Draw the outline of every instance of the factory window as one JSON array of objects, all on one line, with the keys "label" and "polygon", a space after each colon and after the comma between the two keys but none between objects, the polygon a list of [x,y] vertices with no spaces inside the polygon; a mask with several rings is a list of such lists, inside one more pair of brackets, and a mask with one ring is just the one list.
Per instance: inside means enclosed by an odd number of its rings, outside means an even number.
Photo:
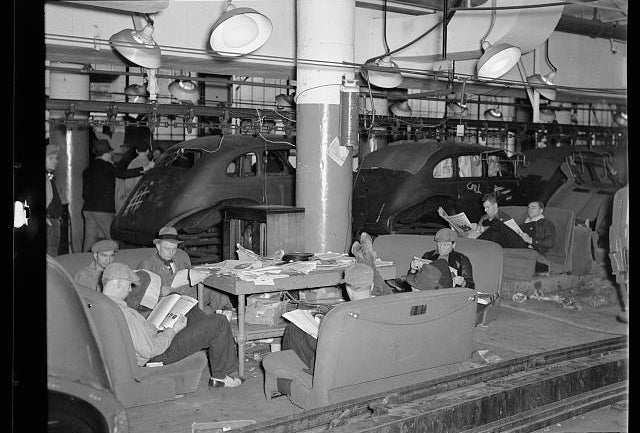
[{"label": "factory window", "polygon": [[202,154],[202,151],[194,149],[178,148],[170,160],[170,165],[173,167],[186,168],[190,168],[194,166],[200,158]]},{"label": "factory window", "polygon": [[226,170],[227,175],[231,177],[250,177],[256,175],[257,163],[257,157],[255,152],[250,152],[239,156],[229,163]]},{"label": "factory window", "polygon": [[482,177],[482,161],[480,155],[464,155],[458,157],[458,173],[459,177],[463,178],[472,177]]},{"label": "factory window", "polygon": [[433,174],[433,178],[453,178],[453,162],[452,158],[448,158],[441,161],[434,167]]}]

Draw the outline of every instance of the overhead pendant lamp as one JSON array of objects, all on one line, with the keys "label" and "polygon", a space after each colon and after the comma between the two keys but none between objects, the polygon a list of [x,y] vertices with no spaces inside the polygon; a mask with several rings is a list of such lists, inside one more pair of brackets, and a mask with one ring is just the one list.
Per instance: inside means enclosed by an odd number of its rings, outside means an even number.
[{"label": "overhead pendant lamp", "polygon": [[[146,86],[138,84],[132,84],[125,87],[125,91],[124,92],[129,102],[138,103],[147,103],[150,95],[148,91]],[[134,119],[137,119],[143,115],[136,113],[130,113],[127,115]]]},{"label": "overhead pendant lamp", "polygon": [[477,63],[477,74],[478,78],[497,79],[504,75],[516,65],[521,55],[521,49],[507,43],[500,43],[493,45],[486,40],[493,28],[496,17],[496,0],[492,0],[492,4],[490,25],[487,31],[480,41],[480,43],[483,53]]},{"label": "overhead pendant lamp", "polygon": [[615,122],[620,126],[627,126],[628,122],[628,116],[626,112],[627,111],[617,111],[614,117]]},{"label": "overhead pendant lamp", "polygon": [[506,43],[491,45],[485,41],[485,47],[483,47],[484,52],[478,61],[477,66],[477,74],[479,78],[496,79],[501,77],[511,70],[516,64],[520,58],[521,54],[520,48],[514,46]]},{"label": "overhead pendant lamp", "polygon": [[390,104],[389,109],[391,113],[395,116],[400,117],[410,117],[412,114],[412,110],[409,105],[407,100],[403,101],[400,101]]},{"label": "overhead pendant lamp", "polygon": [[153,21],[146,15],[147,23],[144,28],[140,31],[133,29],[125,29],[115,34],[110,37],[110,43],[115,50],[128,60],[137,65],[151,69],[158,69],[161,63],[161,51],[158,45],[154,40],[152,36],[154,31]]},{"label": "overhead pendant lamp", "polygon": [[275,98],[276,105],[277,109],[287,111],[292,111],[293,109],[294,104],[295,104],[293,95],[282,94],[278,94]]},{"label": "overhead pendant lamp", "polygon": [[542,108],[542,106],[539,112],[539,117],[540,123],[549,123],[553,122],[556,118],[556,114],[554,109],[548,108],[549,107]]},{"label": "overhead pendant lamp", "polygon": [[197,84],[190,80],[185,80],[177,79],[169,84],[168,88],[171,95],[175,98],[181,102],[188,102],[193,104],[197,104],[200,97],[198,88]]},{"label": "overhead pendant lamp", "polygon": [[502,120],[503,116],[503,113],[496,107],[485,110],[484,115],[485,120],[490,121],[495,121]]},{"label": "overhead pendant lamp", "polygon": [[545,44],[546,48],[545,53],[545,59],[547,63],[553,70],[549,73],[545,75],[537,73],[527,77],[527,81],[535,91],[536,89],[541,96],[552,101],[556,99],[556,91],[553,80],[558,69],[553,65],[549,59],[549,47],[548,49],[549,39],[547,39]]},{"label": "overhead pendant lamp", "polygon": [[[361,71],[361,75],[372,85],[383,88],[394,88],[399,86],[403,82],[403,77],[399,70],[398,65],[387,56],[376,60],[373,62],[365,63],[363,70]],[[384,68],[384,70],[375,69],[367,69],[371,66],[378,68]]]},{"label": "overhead pendant lamp", "polygon": [[220,55],[224,56],[235,57],[250,53],[261,47],[270,38],[273,28],[271,21],[264,15],[249,7],[242,7],[238,8],[231,4],[231,0],[227,0],[225,11],[214,23],[210,37],[210,45],[213,51]]},{"label": "overhead pendant lamp", "polygon": [[459,101],[452,101],[454,102],[449,102],[447,105],[447,112],[450,114],[458,116],[458,115],[462,115],[466,112],[468,108],[467,105]]}]

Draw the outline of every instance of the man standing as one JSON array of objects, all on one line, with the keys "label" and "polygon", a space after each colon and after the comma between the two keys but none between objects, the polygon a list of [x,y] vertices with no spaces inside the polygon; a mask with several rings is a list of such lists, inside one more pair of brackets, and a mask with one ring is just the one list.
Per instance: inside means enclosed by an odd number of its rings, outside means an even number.
[{"label": "man standing", "polygon": [[[197,289],[188,285],[176,288],[171,288],[172,283],[177,272],[190,267],[190,263],[182,257],[175,257],[179,244],[183,242],[178,238],[177,230],[173,227],[162,227],[159,231],[158,235],[153,241],[157,251],[139,263],[138,268],[148,270],[157,274],[161,277],[161,296],[165,296],[173,292],[197,298]],[[231,309],[232,307],[229,297],[225,294],[213,289],[206,289],[203,294],[205,299],[203,301],[208,314],[223,309]]]},{"label": "man standing", "polygon": [[[124,179],[116,179],[115,198],[115,211],[118,212],[141,177],[142,176],[137,176]],[[148,156],[149,150],[149,144],[145,142],[140,142],[136,144],[135,151],[135,157],[130,161],[126,167],[126,169],[132,169],[144,167],[151,161]]]},{"label": "man standing", "polygon": [[46,173],[46,206],[47,254],[53,257],[57,256],[59,248],[61,227],[61,222],[63,211],[63,207],[55,182],[54,172],[58,163],[58,147],[51,144],[46,144],[46,157],[45,161]]},{"label": "man standing", "polygon": [[146,167],[129,170],[116,169],[112,161],[112,149],[108,141],[103,139],[96,139],[93,149],[94,159],[83,173],[83,194],[84,204],[83,208],[84,224],[84,234],[83,251],[89,251],[90,247],[99,239],[111,239],[110,232],[110,226],[115,213],[115,177],[126,178],[138,176],[143,172],[153,167],[153,163],[149,163]]},{"label": "man standing", "polygon": [[101,240],[92,245],[91,250],[93,257],[93,261],[87,266],[77,271],[73,278],[75,282],[85,287],[98,291],[102,291],[101,277],[105,268],[114,261],[115,253],[118,249],[118,246],[116,242],[112,240]]},{"label": "man standing", "polygon": [[237,387],[242,383],[239,378],[230,376],[239,367],[231,328],[226,318],[220,314],[208,316],[197,308],[193,308],[184,316],[179,317],[174,327],[159,331],[138,312],[127,305],[126,300],[132,289],[130,285],[139,283],[139,278],[126,264],[115,262],[105,268],[102,278],[103,293],[115,302],[122,311],[130,332],[138,365],[143,366],[148,362],[162,362],[164,365],[174,363],[203,349],[207,349],[211,376],[209,382],[209,387]]},{"label": "man standing", "polygon": [[434,261],[439,259],[443,259],[447,262],[449,267],[456,269],[457,275],[452,278],[454,287],[465,287],[474,290],[475,286],[473,278],[473,272],[471,263],[468,257],[459,252],[455,251],[455,246],[457,238],[456,232],[449,228],[443,228],[436,233],[434,239],[437,244],[437,249],[424,253],[422,258]]}]

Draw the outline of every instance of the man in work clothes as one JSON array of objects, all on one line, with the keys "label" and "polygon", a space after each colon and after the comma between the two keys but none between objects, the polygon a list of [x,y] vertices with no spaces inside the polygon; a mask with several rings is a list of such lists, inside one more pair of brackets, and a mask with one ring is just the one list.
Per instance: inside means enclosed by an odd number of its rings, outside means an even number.
[{"label": "man in work clothes", "polygon": [[46,173],[46,212],[47,246],[47,254],[53,257],[57,256],[59,248],[61,227],[61,222],[63,211],[63,206],[55,182],[54,172],[58,163],[58,147],[51,144],[46,144],[46,157],[45,161]]}]

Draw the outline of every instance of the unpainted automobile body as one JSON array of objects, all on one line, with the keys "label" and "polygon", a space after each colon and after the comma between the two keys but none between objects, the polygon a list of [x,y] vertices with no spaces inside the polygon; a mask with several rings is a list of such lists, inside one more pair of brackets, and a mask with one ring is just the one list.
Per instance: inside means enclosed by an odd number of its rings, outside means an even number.
[{"label": "unpainted automobile body", "polygon": [[70,276],[56,260],[47,255],[47,375],[48,397],[48,432],[85,432],[124,433],[128,432],[128,423],[124,407],[114,396],[107,369],[96,338],[95,326],[90,318]]},{"label": "unpainted automobile body", "polygon": [[442,207],[450,214],[464,211],[472,222],[477,221],[483,213],[481,198],[484,193],[495,192],[502,204],[518,205],[526,201],[519,188],[518,167],[521,161],[516,157],[509,158],[505,150],[478,145],[430,140],[409,141],[405,140],[392,143],[383,148],[366,155],[363,159],[355,178],[353,196],[353,233],[357,234],[363,231],[372,234],[401,233],[432,233],[447,224],[437,213],[438,207]]},{"label": "unpainted automobile body", "polygon": [[181,142],[168,149],[156,163],[155,167],[144,174],[114,219],[111,229],[112,237],[132,245],[142,246],[151,245],[154,236],[163,225],[174,225],[179,231],[190,230],[206,230],[219,224],[222,218],[221,210],[224,206],[244,204],[262,204],[293,205],[295,200],[295,152],[295,139],[272,135],[239,135],[208,136]]}]

